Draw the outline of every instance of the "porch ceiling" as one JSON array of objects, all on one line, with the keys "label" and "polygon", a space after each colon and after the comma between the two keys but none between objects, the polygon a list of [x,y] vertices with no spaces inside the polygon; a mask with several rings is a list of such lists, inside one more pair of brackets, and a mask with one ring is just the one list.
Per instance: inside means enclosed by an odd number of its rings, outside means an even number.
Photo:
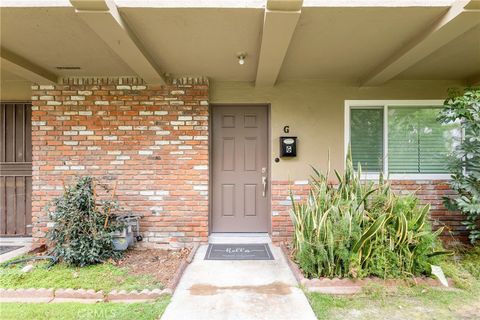
[{"label": "porch ceiling", "polygon": [[[399,2],[361,1],[361,6],[354,7],[347,1],[332,8],[331,2],[306,0],[279,72],[278,80],[307,79],[329,79],[357,83],[406,46],[415,41],[434,24],[447,13],[450,7],[447,0],[438,2],[434,5],[427,1],[411,0],[408,6],[398,6]],[[262,40],[265,8],[261,0],[225,1],[230,5],[205,6],[178,4],[172,1],[147,1],[131,2],[116,0],[118,9],[129,29],[139,41],[161,71],[175,76],[200,75],[223,81],[255,81]],[[133,76],[137,73],[126,63],[78,15],[68,1],[55,1],[41,7],[32,7],[37,1],[6,1],[1,3],[1,47],[37,66],[58,76]],[[480,15],[476,26],[472,22],[457,34],[424,57],[420,55],[416,63],[407,65],[390,79],[470,80],[479,78],[480,69]],[[18,77],[1,67],[1,81],[19,81]],[[239,52],[247,52],[246,63],[241,67],[236,60]],[[80,67],[80,70],[58,70],[56,66]]]},{"label": "porch ceiling", "polygon": [[397,78],[402,79],[454,79],[458,80],[467,78],[467,80],[480,75],[480,25],[475,27],[430,55],[400,74]]},{"label": "porch ceiling", "polygon": [[[131,27],[136,33],[159,66],[166,72],[176,75],[204,75],[217,80],[248,81],[253,81],[255,77],[262,29],[264,9],[260,8],[218,8],[214,9],[210,8],[199,9],[187,8],[130,8],[121,8],[122,13]],[[239,52],[247,52],[246,63],[241,67],[237,62],[237,56]]]},{"label": "porch ceiling", "polygon": [[[60,76],[73,75],[81,76],[88,75],[109,75],[113,76],[128,75],[134,75],[133,71],[128,68],[119,57],[112,52],[105,44],[75,13],[73,7],[51,7],[47,8],[1,8],[0,12],[1,24],[1,46],[16,54],[45,69]],[[80,66],[81,70],[57,70],[56,66]]]},{"label": "porch ceiling", "polygon": [[279,78],[283,80],[306,78],[315,78],[354,81],[363,76],[378,64],[394,53],[419,32],[441,16],[448,9],[444,7],[423,7],[389,8],[381,7],[320,8],[303,8],[302,13],[281,71]]}]

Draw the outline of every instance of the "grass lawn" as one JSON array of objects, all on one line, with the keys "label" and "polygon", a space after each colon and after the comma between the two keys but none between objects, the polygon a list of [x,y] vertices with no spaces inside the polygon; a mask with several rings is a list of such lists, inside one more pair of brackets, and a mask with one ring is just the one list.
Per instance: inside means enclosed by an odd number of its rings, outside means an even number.
[{"label": "grass lawn", "polygon": [[447,261],[442,267],[447,275],[453,278],[459,288],[449,291],[424,287],[398,288],[394,293],[389,293],[380,286],[366,288],[363,293],[352,296],[336,296],[313,293],[307,294],[313,309],[319,319],[367,319],[371,320],[380,319],[460,319],[480,319],[480,247],[465,255],[460,262]]},{"label": "grass lawn", "polygon": [[10,267],[4,268],[0,268],[0,288],[64,288],[104,290],[106,292],[116,289],[118,290],[123,289],[129,290],[163,288],[163,284],[160,283],[151,276],[147,275],[131,275],[126,268],[119,267],[110,263],[106,263],[79,268],[73,268],[61,263],[56,265],[49,269],[46,268],[47,262],[37,262],[33,271],[26,273],[20,272],[24,264],[20,264]]},{"label": "grass lawn", "polygon": [[108,319],[123,320],[138,319],[136,320],[158,319],[165,309],[169,302],[170,297],[164,297],[154,303],[136,303],[132,304],[118,303],[101,303],[93,304],[71,303],[34,303],[30,304],[14,303],[0,303],[0,318],[4,320],[18,320],[16,319],[29,320],[31,319],[40,320],[60,319],[65,320],[74,319],[79,320],[96,319]]},{"label": "grass lawn", "polygon": [[401,289],[393,295],[388,295],[381,288],[362,294],[346,297],[318,294],[314,293],[308,294],[309,299],[318,319],[386,319],[387,314],[389,319],[479,319],[475,316],[480,316],[480,287],[477,286],[474,290],[448,291],[418,287]]}]

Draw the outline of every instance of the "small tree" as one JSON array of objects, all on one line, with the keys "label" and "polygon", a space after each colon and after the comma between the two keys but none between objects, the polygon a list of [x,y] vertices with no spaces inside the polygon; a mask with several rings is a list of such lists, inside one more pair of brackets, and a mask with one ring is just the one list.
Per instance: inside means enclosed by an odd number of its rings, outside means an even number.
[{"label": "small tree", "polygon": [[123,229],[124,225],[115,219],[112,219],[112,209],[116,208],[116,203],[113,199],[109,200],[97,201],[96,197],[94,180],[90,177],[86,176],[78,179],[75,183],[65,188],[63,195],[53,200],[49,209],[49,218],[53,221],[54,225],[49,232],[48,236],[52,243],[54,249],[53,253],[69,265],[82,266],[99,263],[109,259],[118,257],[120,253],[114,250],[112,239],[112,232]]},{"label": "small tree", "polygon": [[464,133],[464,137],[455,148],[450,157],[449,166],[452,178],[450,185],[459,195],[454,198],[444,197],[446,207],[451,210],[459,210],[466,216],[466,220],[463,222],[469,232],[469,239],[473,245],[480,237],[479,222],[480,216],[480,89],[466,89],[462,95],[457,92],[452,94],[444,103],[444,107],[438,119],[443,123],[448,124],[454,122],[459,122]]}]

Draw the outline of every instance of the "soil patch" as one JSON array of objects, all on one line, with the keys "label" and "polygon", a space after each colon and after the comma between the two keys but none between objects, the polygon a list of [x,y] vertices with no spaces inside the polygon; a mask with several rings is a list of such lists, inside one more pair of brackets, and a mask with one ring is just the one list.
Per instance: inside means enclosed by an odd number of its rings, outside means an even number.
[{"label": "soil patch", "polygon": [[126,269],[130,275],[148,275],[153,277],[166,287],[174,276],[182,261],[188,256],[190,249],[173,250],[151,249],[145,250],[130,250],[125,253],[122,259],[115,263],[119,266]]}]

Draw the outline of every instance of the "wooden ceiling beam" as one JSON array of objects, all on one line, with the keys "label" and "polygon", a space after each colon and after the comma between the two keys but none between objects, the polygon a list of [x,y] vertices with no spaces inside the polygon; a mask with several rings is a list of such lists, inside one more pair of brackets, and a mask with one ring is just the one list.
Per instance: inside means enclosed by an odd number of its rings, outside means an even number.
[{"label": "wooden ceiling beam", "polygon": [[297,24],[300,17],[303,0],[287,0],[283,1],[277,0],[269,0],[265,9],[262,39],[257,70],[255,86],[274,86],[281,68]]},{"label": "wooden ceiling beam", "polygon": [[360,81],[362,86],[375,86],[380,85],[392,79],[399,74],[448,43],[457,38],[480,23],[480,10],[472,6],[473,0],[457,0],[445,14],[429,28],[423,31],[419,34],[400,50],[379,65],[371,72]]},{"label": "wooden ceiling beam", "polygon": [[131,30],[120,14],[114,2],[110,0],[70,0],[77,14],[135,73],[147,83],[152,84],[165,84],[165,80],[159,68],[144,48],[139,40]]}]

